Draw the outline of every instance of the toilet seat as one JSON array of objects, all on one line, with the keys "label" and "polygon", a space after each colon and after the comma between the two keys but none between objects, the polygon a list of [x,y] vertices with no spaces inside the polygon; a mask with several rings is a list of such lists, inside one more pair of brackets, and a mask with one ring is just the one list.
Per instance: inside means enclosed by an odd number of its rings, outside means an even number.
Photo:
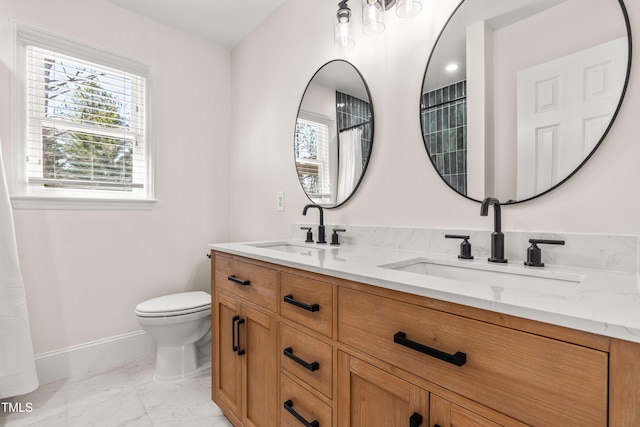
[{"label": "toilet seat", "polygon": [[167,317],[178,316],[210,310],[211,306],[211,297],[208,293],[201,291],[193,291],[167,295],[151,299],[138,304],[135,309],[135,314],[140,317]]}]

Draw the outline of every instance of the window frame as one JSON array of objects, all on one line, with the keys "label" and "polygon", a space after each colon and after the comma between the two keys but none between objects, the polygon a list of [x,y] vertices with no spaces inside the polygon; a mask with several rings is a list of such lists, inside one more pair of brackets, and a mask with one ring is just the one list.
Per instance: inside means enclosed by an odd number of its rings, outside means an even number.
[{"label": "window frame", "polygon": [[[155,205],[155,173],[154,168],[155,152],[152,121],[151,96],[151,75],[149,67],[145,64],[108,51],[38,29],[21,23],[13,22],[14,52],[14,60],[15,68],[13,90],[13,173],[11,202],[15,209],[59,209],[82,210],[151,210]],[[49,50],[98,65],[134,74],[144,79],[144,93],[142,118],[144,134],[142,141],[144,153],[138,157],[144,161],[144,182],[143,191],[129,193],[120,191],[75,189],[67,188],[39,188],[29,185],[27,152],[29,148],[27,132],[28,120],[26,109],[30,104],[27,98],[26,74],[28,69],[26,53],[28,44]],[[75,123],[68,123],[69,128],[75,127]],[[41,123],[48,121],[41,118]]]}]

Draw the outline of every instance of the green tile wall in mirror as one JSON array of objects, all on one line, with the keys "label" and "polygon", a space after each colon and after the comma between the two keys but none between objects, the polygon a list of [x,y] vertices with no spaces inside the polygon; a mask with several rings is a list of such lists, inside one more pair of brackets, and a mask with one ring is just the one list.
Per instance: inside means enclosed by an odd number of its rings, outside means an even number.
[{"label": "green tile wall in mirror", "polygon": [[602,142],[611,127],[624,98],[631,66],[631,29],[623,0],[463,0],[454,11],[438,38],[430,56],[424,78],[420,100],[420,116],[425,148],[434,166],[446,184],[463,196],[478,201],[490,196],[498,198],[502,203],[516,203],[532,199],[556,188],[583,166]]},{"label": "green tile wall in mirror", "polygon": [[296,168],[299,180],[304,191],[311,202],[329,208],[341,206],[349,200],[356,191],[365,173],[370,156],[373,140],[374,126],[373,109],[369,90],[360,72],[349,62],[342,60],[333,60],[322,66],[311,79],[306,88],[299,106],[294,135],[294,155]]}]

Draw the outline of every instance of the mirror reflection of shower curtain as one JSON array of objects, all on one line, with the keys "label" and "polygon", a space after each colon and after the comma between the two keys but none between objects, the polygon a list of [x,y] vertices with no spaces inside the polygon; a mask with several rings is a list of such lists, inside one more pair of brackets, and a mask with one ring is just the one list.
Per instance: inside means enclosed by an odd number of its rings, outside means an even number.
[{"label": "mirror reflection of shower curtain", "polygon": [[362,165],[363,161],[362,154],[362,129],[358,127],[343,131],[339,133],[339,165],[337,203],[341,203],[351,195],[362,173]]},{"label": "mirror reflection of shower curtain", "polygon": [[12,210],[8,192],[1,154],[0,152],[0,398],[22,395],[35,390],[39,384],[36,372],[24,286],[19,264]]}]

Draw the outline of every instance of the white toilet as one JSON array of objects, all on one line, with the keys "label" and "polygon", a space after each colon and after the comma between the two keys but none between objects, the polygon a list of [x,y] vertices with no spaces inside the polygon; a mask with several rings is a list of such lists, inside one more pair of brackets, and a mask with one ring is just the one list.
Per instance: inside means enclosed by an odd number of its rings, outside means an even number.
[{"label": "white toilet", "polygon": [[195,291],[167,295],[145,301],[137,305],[135,309],[135,314],[141,327],[157,341],[157,353],[154,379],[159,382],[173,382],[194,376],[210,368],[210,358],[206,361],[199,361],[199,348],[208,347],[208,343],[202,343],[203,340],[211,341],[211,297],[208,293],[201,291]]}]

